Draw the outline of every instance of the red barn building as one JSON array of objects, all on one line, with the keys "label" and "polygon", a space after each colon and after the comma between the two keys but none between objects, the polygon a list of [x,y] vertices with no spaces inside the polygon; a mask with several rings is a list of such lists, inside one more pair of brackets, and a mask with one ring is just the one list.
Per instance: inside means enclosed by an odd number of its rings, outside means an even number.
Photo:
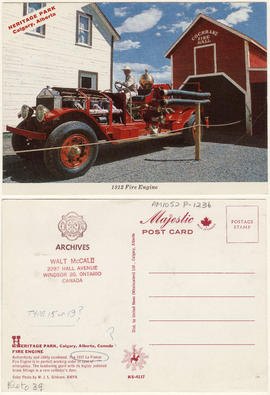
[{"label": "red barn building", "polygon": [[207,16],[200,14],[174,44],[170,48],[164,56],[171,59],[172,71],[172,84],[174,89],[194,89],[194,85],[203,91],[211,92],[211,103],[206,110],[212,124],[217,124],[242,120],[247,134],[265,133],[267,126],[266,118],[267,104],[267,57],[266,48],[251,38]]}]

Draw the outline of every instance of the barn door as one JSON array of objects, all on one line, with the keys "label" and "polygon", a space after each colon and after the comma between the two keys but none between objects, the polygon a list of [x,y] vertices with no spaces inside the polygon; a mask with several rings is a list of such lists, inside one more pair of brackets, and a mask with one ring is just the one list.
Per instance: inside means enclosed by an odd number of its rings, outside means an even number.
[{"label": "barn door", "polygon": [[215,73],[217,71],[216,68],[216,48],[215,44],[211,44],[209,45],[197,47],[194,48],[194,67],[195,75]]}]

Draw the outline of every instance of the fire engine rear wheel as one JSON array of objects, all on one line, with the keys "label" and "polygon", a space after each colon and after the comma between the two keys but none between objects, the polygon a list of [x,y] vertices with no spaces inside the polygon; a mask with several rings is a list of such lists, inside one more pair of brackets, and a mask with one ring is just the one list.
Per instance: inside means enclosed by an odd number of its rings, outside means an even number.
[{"label": "fire engine rear wheel", "polygon": [[73,178],[84,174],[92,166],[96,159],[98,152],[98,145],[86,145],[97,142],[97,137],[93,129],[88,125],[84,123],[76,121],[70,121],[58,126],[49,136],[46,142],[45,148],[58,147],[62,147],[58,149],[48,150],[44,150],[44,161],[46,166],[50,173],[59,178]]},{"label": "fire engine rear wheel", "polygon": [[[184,126],[185,128],[188,127],[189,129],[184,130],[184,135],[183,133],[184,138],[184,142],[189,145],[194,145],[195,143],[196,130],[195,119],[195,115],[192,115],[189,120],[188,120]],[[204,129],[201,125],[201,141],[202,141],[204,133]]]},{"label": "fire engine rear wheel", "polygon": [[[24,136],[13,133],[12,136],[12,145],[14,152],[19,151],[37,149],[41,148],[42,146],[39,141],[29,139]],[[42,155],[40,151],[35,151],[37,152],[18,152],[17,155],[22,158],[28,160],[33,160],[40,159]],[[26,122],[24,121],[17,126],[17,128],[23,129],[27,129]]]}]

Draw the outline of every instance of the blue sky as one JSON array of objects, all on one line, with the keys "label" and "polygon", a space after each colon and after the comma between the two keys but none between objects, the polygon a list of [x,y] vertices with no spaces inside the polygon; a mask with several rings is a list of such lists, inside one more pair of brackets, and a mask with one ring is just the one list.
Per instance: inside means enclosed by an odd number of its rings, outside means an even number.
[{"label": "blue sky", "polygon": [[131,66],[137,81],[146,67],[154,77],[156,82],[170,82],[170,60],[164,58],[164,54],[169,48],[180,36],[200,12],[222,22],[231,27],[251,37],[266,47],[266,2],[211,2],[206,3],[202,2],[136,2],[128,3],[112,2],[110,3],[97,3],[103,12],[121,36],[121,40],[115,44],[114,57],[114,80],[123,80],[122,66],[126,64]]}]

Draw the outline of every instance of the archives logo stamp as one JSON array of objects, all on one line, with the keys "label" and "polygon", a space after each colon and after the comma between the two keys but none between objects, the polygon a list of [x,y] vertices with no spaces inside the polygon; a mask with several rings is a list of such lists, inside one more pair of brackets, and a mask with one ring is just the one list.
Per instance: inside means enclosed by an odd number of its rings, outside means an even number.
[{"label": "archives logo stamp", "polygon": [[87,225],[83,218],[83,216],[81,216],[74,212],[70,212],[67,214],[62,216],[62,217],[58,224],[58,228],[61,233],[61,236],[66,238],[71,241],[77,240],[80,237],[82,237],[87,228]]}]

